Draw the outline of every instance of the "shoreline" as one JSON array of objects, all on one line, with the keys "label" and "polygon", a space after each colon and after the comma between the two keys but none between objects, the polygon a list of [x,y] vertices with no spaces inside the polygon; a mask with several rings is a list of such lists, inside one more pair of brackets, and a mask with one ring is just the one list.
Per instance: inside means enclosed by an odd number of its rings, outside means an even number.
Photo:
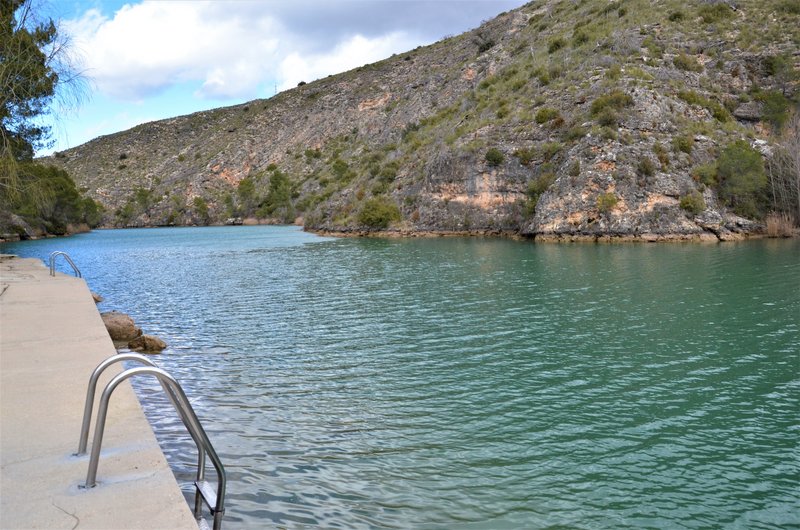
[{"label": "shoreline", "polygon": [[[574,233],[547,233],[527,235],[511,230],[417,230],[396,229],[378,230],[353,229],[341,230],[333,230],[302,227],[303,231],[320,236],[342,238],[381,238],[392,239],[415,238],[445,238],[452,237],[497,238],[538,243],[707,243],[719,243],[766,239],[793,239],[800,238],[800,228],[794,228],[792,235],[770,236],[764,231],[719,232],[709,231],[693,233],[668,233],[616,234],[602,233],[596,234]],[[241,226],[299,226],[295,224],[278,225],[273,223],[241,224],[216,223],[207,225],[189,225],[110,227],[106,226],[83,230],[77,230],[61,235],[48,234],[24,239],[6,234],[0,234],[0,243],[14,243],[22,241],[60,238],[98,230],[120,230],[137,229]]]}]

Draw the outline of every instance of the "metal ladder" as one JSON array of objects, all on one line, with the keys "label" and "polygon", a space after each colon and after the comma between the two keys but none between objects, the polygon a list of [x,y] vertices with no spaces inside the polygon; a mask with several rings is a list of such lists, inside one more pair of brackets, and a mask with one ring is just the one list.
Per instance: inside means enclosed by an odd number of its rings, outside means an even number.
[{"label": "metal ladder", "polygon": [[50,254],[49,258],[50,276],[55,276],[56,269],[55,268],[55,261],[58,256],[64,256],[64,257],[70,265],[75,273],[76,277],[81,278],[82,276],[80,271],[73,261],[67,253],[62,251],[55,251]]},{"label": "metal ladder", "polygon": [[[226,485],[226,475],[223,465],[206,434],[181,386],[169,373],[159,368],[149,359],[141,354],[125,353],[110,357],[99,364],[90,376],[86,399],[77,455],[85,455],[95,393],[98,379],[104,370],[115,363],[127,360],[139,362],[145,366],[128,369],[115,376],[106,386],[101,396],[98,411],[86,481],[82,488],[92,488],[96,486],[96,477],[109,400],[113,392],[119,384],[129,378],[140,375],[148,375],[156,377],[165,393],[180,417],[196,445],[198,452],[198,467],[195,484],[195,500],[194,515],[200,528],[209,528],[202,514],[202,506],[204,501],[213,516],[213,530],[220,530],[224,510],[224,497]],[[206,454],[208,455],[217,473],[217,486],[216,490],[205,479]]]}]

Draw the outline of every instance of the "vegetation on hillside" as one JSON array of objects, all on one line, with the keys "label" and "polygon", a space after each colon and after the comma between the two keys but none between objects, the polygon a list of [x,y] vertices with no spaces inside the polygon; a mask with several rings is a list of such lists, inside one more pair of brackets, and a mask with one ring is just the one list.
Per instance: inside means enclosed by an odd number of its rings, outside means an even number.
[{"label": "vegetation on hillside", "polygon": [[[118,225],[223,222],[227,217],[254,216],[285,223],[302,216],[307,227],[331,230],[468,230],[579,234],[633,234],[677,230],[722,232],[746,225],[733,214],[760,221],[773,211],[800,221],[797,165],[792,163],[792,116],[796,116],[800,91],[796,59],[800,37],[800,17],[795,0],[740,0],[736,2],[697,0],[537,0],[488,22],[469,33],[290,90],[271,99],[142,126],[86,146],[93,156],[74,157],[64,152],[61,163],[82,173],[82,186],[117,190],[107,222]],[[134,196],[141,187],[150,199],[145,205]]]}]

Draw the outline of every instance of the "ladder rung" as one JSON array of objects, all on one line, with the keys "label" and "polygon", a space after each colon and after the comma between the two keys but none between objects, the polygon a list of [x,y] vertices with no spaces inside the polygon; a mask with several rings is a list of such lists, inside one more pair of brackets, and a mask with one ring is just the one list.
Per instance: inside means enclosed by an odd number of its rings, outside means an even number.
[{"label": "ladder rung", "polygon": [[216,492],[212,486],[206,481],[196,481],[195,485],[197,489],[201,494],[205,502],[210,509],[212,514],[214,514],[216,506],[217,498]]},{"label": "ladder rung", "polygon": [[200,518],[197,522],[198,524],[199,530],[211,530],[205,518],[201,517]]}]

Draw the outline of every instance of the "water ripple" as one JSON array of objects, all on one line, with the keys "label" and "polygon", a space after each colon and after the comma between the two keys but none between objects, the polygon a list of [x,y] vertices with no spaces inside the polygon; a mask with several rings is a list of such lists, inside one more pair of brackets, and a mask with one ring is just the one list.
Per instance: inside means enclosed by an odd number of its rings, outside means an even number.
[{"label": "water ripple", "polygon": [[[109,300],[101,308],[129,311],[147,331],[164,337],[171,347],[157,359],[182,382],[229,472],[227,527],[443,528],[800,527],[800,454],[797,443],[800,432],[800,243],[767,241],[744,245],[560,246],[489,240],[326,240],[282,226],[202,229],[105,231],[58,241],[86,272],[90,285]],[[189,499],[195,464],[194,446],[155,383],[139,382],[136,387],[172,467]],[[18,248],[47,256],[53,242],[33,242]]]}]

